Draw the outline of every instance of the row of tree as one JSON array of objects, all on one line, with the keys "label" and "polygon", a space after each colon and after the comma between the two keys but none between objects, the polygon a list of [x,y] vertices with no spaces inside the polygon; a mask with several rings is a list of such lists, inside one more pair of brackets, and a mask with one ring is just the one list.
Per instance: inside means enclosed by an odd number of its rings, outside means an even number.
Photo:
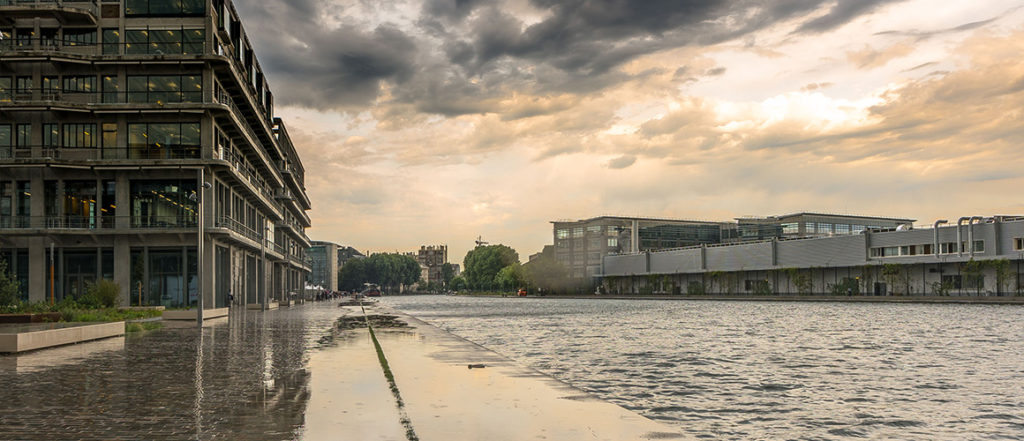
[{"label": "row of tree", "polygon": [[339,272],[339,290],[358,291],[362,289],[365,283],[371,283],[379,285],[385,292],[394,292],[402,286],[408,286],[419,282],[421,275],[419,263],[413,257],[405,255],[380,253],[364,259],[353,259],[346,262]]},{"label": "row of tree", "polygon": [[[571,279],[566,268],[549,255],[543,255],[525,264],[520,264],[518,253],[509,247],[500,245],[480,246],[467,253],[464,262],[465,273],[464,278],[465,288],[473,290],[512,290],[522,288],[542,290],[546,292],[569,292],[575,289],[580,282]],[[457,278],[453,281],[451,289],[460,289],[455,285],[463,282]]]}]

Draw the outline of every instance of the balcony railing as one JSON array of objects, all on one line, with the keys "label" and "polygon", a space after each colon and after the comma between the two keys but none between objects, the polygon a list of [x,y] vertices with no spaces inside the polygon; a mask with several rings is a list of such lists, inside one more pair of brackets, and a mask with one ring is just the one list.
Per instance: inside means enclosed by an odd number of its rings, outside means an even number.
[{"label": "balcony railing", "polygon": [[202,91],[183,91],[179,90],[165,91],[143,91],[111,92],[63,90],[52,88],[25,89],[0,90],[0,108],[15,105],[38,105],[42,103],[59,103],[77,105],[99,105],[152,104],[156,105],[205,103]]},{"label": "balcony railing", "polygon": [[136,55],[159,56],[169,56],[184,55],[193,56],[205,54],[206,45],[204,41],[195,41],[106,43],[84,42],[51,38],[14,38],[0,41],[0,55],[8,55],[20,53],[28,53],[34,55],[40,52],[65,55],[104,56]]},{"label": "balcony railing", "polygon": [[117,220],[122,219],[127,221],[131,229],[179,228],[197,228],[197,219],[195,215],[184,216],[102,216],[98,217],[67,215],[63,216],[37,216],[15,215],[13,216],[0,216],[0,229],[56,229],[89,230],[112,229],[118,226]]},{"label": "balcony railing", "polygon": [[0,160],[11,159],[42,160],[142,160],[175,159],[201,159],[202,146],[196,145],[156,145],[154,146],[122,147],[71,147],[49,146],[0,146]]}]

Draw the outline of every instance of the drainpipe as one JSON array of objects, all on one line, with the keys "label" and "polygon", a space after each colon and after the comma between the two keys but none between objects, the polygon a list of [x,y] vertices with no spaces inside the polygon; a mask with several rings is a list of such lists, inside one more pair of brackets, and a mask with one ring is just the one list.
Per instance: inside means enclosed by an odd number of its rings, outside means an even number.
[{"label": "drainpipe", "polygon": [[957,222],[957,233],[956,237],[957,243],[956,245],[958,257],[962,256],[962,225],[963,221],[971,219],[968,217],[960,217]]},{"label": "drainpipe", "polygon": [[970,251],[970,257],[974,257],[975,252],[974,241],[974,231],[975,219],[980,223],[984,218],[980,216],[972,216],[969,221],[968,226],[968,248]]},{"label": "drainpipe", "polygon": [[635,255],[635,254],[639,254],[639,220],[632,220],[631,229],[631,253]]},{"label": "drainpipe", "polygon": [[937,259],[940,253],[939,248],[940,248],[939,237],[938,229],[940,225],[948,223],[948,220],[937,220],[933,226],[934,239],[933,244],[933,248],[934,254]]}]

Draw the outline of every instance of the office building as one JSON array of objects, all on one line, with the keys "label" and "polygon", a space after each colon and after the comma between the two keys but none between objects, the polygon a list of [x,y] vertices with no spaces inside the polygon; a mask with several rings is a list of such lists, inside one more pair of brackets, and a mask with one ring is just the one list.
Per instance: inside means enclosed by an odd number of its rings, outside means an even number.
[{"label": "office building", "polygon": [[224,307],[230,302],[254,304],[300,292],[310,268],[306,260],[309,200],[304,187],[303,167],[283,121],[274,116],[274,97],[233,5],[227,0],[111,0],[71,1],[21,0],[0,2],[0,256],[22,284],[22,300],[37,301],[81,296],[90,283],[107,278],[121,285],[123,305],[196,306],[201,282],[204,307]]},{"label": "office building", "polygon": [[338,287],[338,253],[339,245],[330,242],[318,241],[313,241],[307,253],[310,261],[311,269],[306,282],[310,285],[333,291],[337,291]]},{"label": "office building", "polygon": [[995,296],[1022,295],[1024,281],[1024,216],[970,216],[961,218],[951,226],[946,220],[938,221],[930,228],[865,229],[859,233],[789,239],[778,239],[606,256],[603,260],[603,290],[608,293],[693,294],[891,295],[906,296]]}]

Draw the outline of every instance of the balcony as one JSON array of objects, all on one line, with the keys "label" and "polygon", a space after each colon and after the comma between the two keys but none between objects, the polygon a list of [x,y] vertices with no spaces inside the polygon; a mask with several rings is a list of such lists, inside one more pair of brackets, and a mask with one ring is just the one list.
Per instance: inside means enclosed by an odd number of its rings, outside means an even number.
[{"label": "balcony", "polygon": [[50,38],[16,38],[5,40],[0,40],[0,58],[8,59],[26,57],[37,58],[41,56],[65,56],[71,58],[105,59],[114,57],[132,59],[142,57],[147,59],[162,58],[185,58],[192,59],[205,54],[206,46],[205,41],[169,41],[114,43],[88,43]]},{"label": "balcony", "polygon": [[81,25],[97,25],[100,7],[98,0],[80,0],[76,1],[54,0],[0,0],[0,24],[13,24],[14,20],[39,17],[51,17],[57,20],[62,24]]},{"label": "balcony", "polygon": [[56,160],[69,161],[98,161],[121,160],[154,160],[201,159],[202,147],[197,145],[156,145],[154,146],[124,147],[84,147],[30,146],[0,147],[0,161],[13,160],[23,162],[48,162]]},{"label": "balcony", "polygon": [[122,226],[127,226],[132,229],[165,229],[196,228],[198,224],[196,216],[106,216],[96,217],[68,215],[64,216],[38,216],[17,215],[13,216],[0,216],[0,230],[75,230],[83,232],[92,232],[98,230],[112,230]]},{"label": "balcony", "polygon": [[0,109],[13,110],[30,110],[105,111],[119,109],[164,111],[167,107],[184,108],[200,108],[204,105],[214,103],[203,99],[203,91],[143,91],[109,92],[61,90],[54,88],[35,88],[31,89],[19,89],[0,91]]}]

